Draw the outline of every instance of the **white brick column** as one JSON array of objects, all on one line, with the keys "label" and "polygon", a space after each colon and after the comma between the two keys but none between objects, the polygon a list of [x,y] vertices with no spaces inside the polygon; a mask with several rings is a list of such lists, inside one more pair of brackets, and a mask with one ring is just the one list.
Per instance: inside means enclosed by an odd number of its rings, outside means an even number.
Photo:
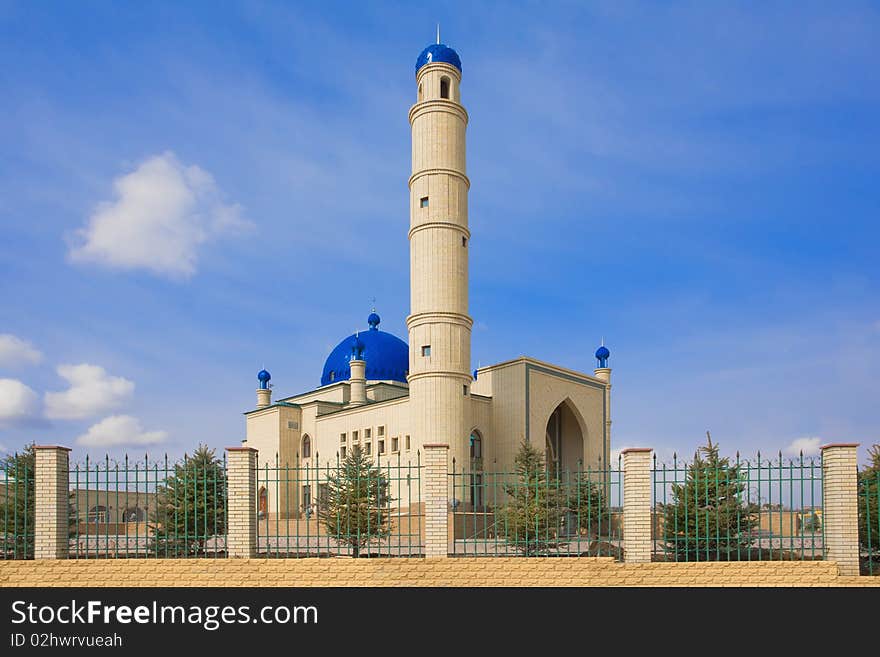
[{"label": "white brick column", "polygon": [[256,449],[247,447],[227,447],[227,487],[228,505],[227,530],[227,556],[231,558],[247,558],[256,556],[257,526],[256,472],[258,460],[258,453]]},{"label": "white brick column", "polygon": [[849,576],[859,575],[858,511],[857,443],[831,444],[822,447],[823,486],[823,519],[825,554],[827,560],[837,562],[840,575]]},{"label": "white brick column", "polygon": [[652,553],[652,512],[651,505],[652,497],[651,484],[652,448],[630,448],[623,451],[623,537],[625,550],[624,561],[630,563],[646,563],[651,561]]},{"label": "white brick column", "polygon": [[449,488],[448,475],[448,452],[449,448],[447,444],[424,444],[425,459],[423,471],[424,481],[425,533],[425,553],[428,558],[435,557],[444,558],[448,557],[448,492]]},{"label": "white brick column", "polygon": [[58,446],[35,446],[35,474],[34,508],[35,538],[34,553],[35,559],[67,559],[69,548],[69,448]]}]

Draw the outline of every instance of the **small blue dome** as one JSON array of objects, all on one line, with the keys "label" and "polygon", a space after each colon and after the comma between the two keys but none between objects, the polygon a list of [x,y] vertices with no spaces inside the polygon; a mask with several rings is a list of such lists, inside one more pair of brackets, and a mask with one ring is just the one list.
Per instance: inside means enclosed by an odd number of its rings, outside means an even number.
[{"label": "small blue dome", "polygon": [[425,64],[443,62],[455,66],[459,71],[463,70],[459,56],[455,50],[443,44],[432,44],[422,51],[417,60],[415,67],[417,73]]},{"label": "small blue dome", "polygon": [[368,324],[371,330],[376,330],[381,321],[379,315],[374,311],[368,316]]},{"label": "small blue dome", "polygon": [[268,382],[270,381],[271,377],[270,373],[267,370],[263,369],[258,373],[257,377],[260,384],[260,388],[264,389],[268,387]]},{"label": "small blue dome", "polygon": [[610,355],[610,351],[603,345],[598,348],[595,354],[596,358],[601,359],[607,359]]},{"label": "small blue dome", "polygon": [[[325,362],[321,379],[322,386],[341,381],[349,380],[351,375],[349,363],[354,350],[359,350],[362,359],[366,361],[366,380],[386,380],[405,382],[409,366],[409,349],[406,342],[391,334],[378,329],[378,315],[371,313],[369,320],[371,325],[370,329],[346,337],[332,350]],[[374,314],[377,321],[373,324]]]}]

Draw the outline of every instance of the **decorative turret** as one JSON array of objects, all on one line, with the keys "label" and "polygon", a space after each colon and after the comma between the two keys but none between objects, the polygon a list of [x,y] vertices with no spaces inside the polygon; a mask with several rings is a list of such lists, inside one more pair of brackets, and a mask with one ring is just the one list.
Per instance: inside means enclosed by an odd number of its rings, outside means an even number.
[{"label": "decorative turret", "polygon": [[257,392],[257,408],[264,408],[271,405],[271,390],[269,381],[271,380],[271,375],[267,370],[261,369],[257,376],[259,382]]},{"label": "decorative turret", "polygon": [[[351,356],[349,361],[350,375],[350,399],[349,404],[352,406],[361,406],[366,404],[366,362],[363,358],[364,352],[364,345],[356,332],[351,349]],[[374,314],[369,317],[375,316],[378,321],[378,316]],[[373,327],[371,322],[371,330],[375,330]]]}]

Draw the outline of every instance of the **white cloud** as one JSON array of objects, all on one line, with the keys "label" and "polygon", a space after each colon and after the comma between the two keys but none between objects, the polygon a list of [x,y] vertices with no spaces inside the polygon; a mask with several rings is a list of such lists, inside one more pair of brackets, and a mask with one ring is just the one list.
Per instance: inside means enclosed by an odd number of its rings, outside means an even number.
[{"label": "white cloud", "polygon": [[184,278],[195,274],[199,247],[210,239],[252,227],[251,223],[242,218],[240,205],[225,203],[213,177],[197,165],[185,166],[171,151],[144,160],[133,172],[118,177],[114,182],[117,198],[100,204],[88,220],[88,224],[76,232],[81,244],[72,247],[69,253],[70,260],[77,263],[90,262],[120,269],[143,269],[174,278]]},{"label": "white cloud", "polygon": [[783,452],[788,456],[798,456],[802,451],[805,456],[814,456],[820,453],[821,438],[817,437],[801,437],[793,440],[789,445],[784,448]]},{"label": "white cloud", "polygon": [[0,366],[7,367],[13,367],[28,364],[36,364],[40,362],[43,357],[42,353],[33,347],[30,343],[11,334],[0,334]]},{"label": "white cloud", "polygon": [[90,427],[87,432],[76,438],[77,445],[96,447],[108,447],[128,445],[147,445],[160,443],[166,440],[168,432],[159,430],[155,431],[144,431],[138,418],[127,415],[114,415],[106,418]]},{"label": "white cloud", "polygon": [[11,422],[30,418],[35,415],[38,405],[38,396],[32,389],[20,381],[14,379],[2,378],[0,382],[0,422]]},{"label": "white cloud", "polygon": [[46,418],[54,419],[84,419],[117,408],[131,397],[134,389],[134,383],[124,378],[111,376],[102,367],[88,364],[60,365],[57,369],[58,375],[70,382],[70,389],[60,392],[47,392],[44,397]]}]

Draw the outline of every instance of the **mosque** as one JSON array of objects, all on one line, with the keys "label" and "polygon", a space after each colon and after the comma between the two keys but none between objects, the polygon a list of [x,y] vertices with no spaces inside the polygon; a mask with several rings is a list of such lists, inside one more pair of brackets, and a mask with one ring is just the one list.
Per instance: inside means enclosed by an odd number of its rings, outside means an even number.
[{"label": "mosque", "polygon": [[[470,186],[465,164],[467,115],[461,96],[462,64],[456,51],[438,41],[423,50],[415,63],[416,101],[408,113],[412,139],[412,173],[409,179],[410,213],[410,313],[407,318],[408,342],[380,329],[380,316],[373,310],[364,330],[343,338],[326,359],[318,388],[272,401],[269,371],[259,371],[256,409],[246,412],[246,446],[258,449],[260,465],[279,459],[283,463],[322,467],[356,447],[377,460],[389,458],[415,462],[424,444],[447,444],[449,459],[474,472],[512,470],[515,453],[523,440],[544,449],[548,465],[564,472],[606,464],[610,450],[610,384],[609,351],[603,344],[596,352],[597,366],[592,375],[524,356],[471,370],[471,320],[468,303],[470,231],[468,225],[468,194]],[[308,502],[309,491],[296,491],[295,496]],[[260,504],[274,506],[280,502],[261,499]]]}]

